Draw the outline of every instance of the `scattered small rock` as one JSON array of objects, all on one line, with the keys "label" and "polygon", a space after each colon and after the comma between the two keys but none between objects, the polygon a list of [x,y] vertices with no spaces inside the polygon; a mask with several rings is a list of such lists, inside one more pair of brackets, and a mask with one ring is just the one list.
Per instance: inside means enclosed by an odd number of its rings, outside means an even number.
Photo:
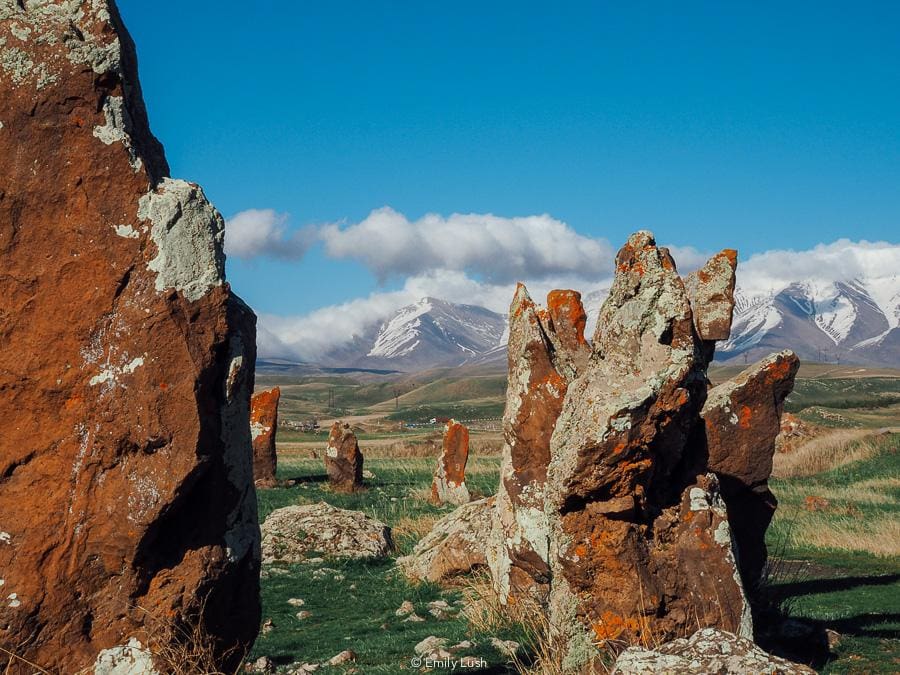
[{"label": "scattered small rock", "polygon": [[246,672],[257,673],[275,673],[275,668],[274,664],[269,657],[263,656],[244,667]]},{"label": "scattered small rock", "polygon": [[424,622],[425,620],[424,618],[415,613],[412,613],[402,621],[405,622]]},{"label": "scattered small rock", "polygon": [[271,632],[274,628],[274,624],[271,618],[267,618],[263,623],[261,629],[261,633],[265,635]]},{"label": "scattered small rock", "polygon": [[830,629],[826,629],[825,633],[829,650],[835,650],[840,644],[842,640],[842,635],[836,631]]},{"label": "scattered small rock", "polygon": [[406,616],[412,614],[414,611],[414,606],[412,602],[408,600],[404,600],[401,604],[399,608],[395,612],[395,616]]},{"label": "scattered small rock", "polygon": [[335,666],[356,661],[357,657],[356,653],[353,651],[348,649],[341,652],[330,659],[327,663],[330,666]]},{"label": "scattered small rock", "polygon": [[474,648],[475,645],[476,644],[468,640],[464,640],[452,646],[449,649],[452,653],[460,651],[468,650]]},{"label": "scattered small rock", "polygon": [[449,618],[451,615],[450,606],[445,600],[437,600],[429,603],[429,613],[437,619],[442,620]]},{"label": "scattered small rock", "polygon": [[509,658],[513,658],[519,650],[520,646],[518,642],[511,640],[504,640],[494,637],[492,637],[490,641],[492,646],[496,648],[501,653]]},{"label": "scattered small rock", "polygon": [[370,470],[364,469],[362,473],[363,478],[368,480],[372,480],[376,478],[376,475],[372,472]]},{"label": "scattered small rock", "polygon": [[422,656],[428,655],[443,649],[447,646],[447,639],[432,635],[427,637],[421,641],[414,647],[414,651],[417,655]]},{"label": "scattered small rock", "polygon": [[287,600],[287,603],[292,606],[296,606],[297,607],[302,606],[306,603],[303,599],[299,598],[291,598]]},{"label": "scattered small rock", "polygon": [[300,620],[304,620],[311,616],[312,615],[311,611],[307,610],[302,610],[296,614],[296,618]]}]

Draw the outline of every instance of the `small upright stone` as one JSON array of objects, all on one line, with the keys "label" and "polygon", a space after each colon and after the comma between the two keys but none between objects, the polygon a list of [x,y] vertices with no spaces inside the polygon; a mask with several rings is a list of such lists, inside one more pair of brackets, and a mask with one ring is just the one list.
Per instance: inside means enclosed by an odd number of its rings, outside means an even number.
[{"label": "small upright stone", "polygon": [[584,335],[587,317],[581,299],[581,294],[573,290],[552,290],[547,297],[547,309],[553,329],[563,349],[571,359],[577,369],[584,368],[590,355],[590,346]]},{"label": "small upright stone", "polygon": [[683,281],[692,307],[694,323],[699,337],[704,341],[712,341],[727,340],[730,334],[734,307],[735,274],[737,262],[737,251],[733,249],[725,249],[708,260],[702,268],[688,275]]},{"label": "small upright stone", "polygon": [[274,487],[276,483],[277,454],[276,449],[276,434],[278,419],[278,408],[280,397],[280,388],[276,387],[270,390],[259,391],[253,395],[251,402],[251,415],[250,420],[253,451],[254,479],[257,487]]},{"label": "small upright stone", "polygon": [[451,419],[445,427],[442,447],[432,485],[432,501],[437,504],[448,504],[461,505],[470,502],[470,495],[465,482],[465,471],[469,450],[469,429],[462,424]]},{"label": "small upright stone", "polygon": [[359,448],[358,441],[349,424],[339,422],[335,422],[331,428],[325,455],[325,464],[330,485],[334,488],[343,491],[355,491],[363,486],[363,456]]}]

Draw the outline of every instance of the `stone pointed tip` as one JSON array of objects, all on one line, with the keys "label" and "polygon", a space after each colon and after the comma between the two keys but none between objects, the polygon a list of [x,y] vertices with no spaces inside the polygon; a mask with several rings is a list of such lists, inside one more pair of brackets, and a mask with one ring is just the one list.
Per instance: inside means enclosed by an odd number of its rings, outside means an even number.
[{"label": "stone pointed tip", "polygon": [[638,247],[642,248],[648,246],[656,246],[656,241],[653,232],[649,230],[638,230],[629,236],[628,240],[628,244],[634,247]]}]

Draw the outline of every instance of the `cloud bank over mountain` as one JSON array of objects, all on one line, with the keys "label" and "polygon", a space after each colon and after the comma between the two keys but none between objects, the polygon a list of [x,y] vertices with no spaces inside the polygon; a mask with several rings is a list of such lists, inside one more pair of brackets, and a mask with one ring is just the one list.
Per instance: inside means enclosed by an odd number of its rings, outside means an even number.
[{"label": "cloud bank over mountain", "polygon": [[[553,288],[572,288],[583,292],[589,317],[596,317],[612,277],[615,251],[607,240],[583,236],[567,224],[547,214],[505,218],[491,214],[427,214],[413,221],[389,206],[374,210],[357,224],[325,224],[291,230],[287,216],[270,209],[252,209],[238,213],[226,222],[226,250],[229,255],[244,259],[266,258],[301,262],[305,254],[316,245],[328,259],[357,261],[381,281],[403,279],[400,289],[371,291],[368,295],[297,316],[260,315],[260,356],[316,361],[369,334],[399,310],[428,297],[459,305],[472,305],[505,315],[517,281],[524,281],[535,298],[541,299]],[[802,284],[809,301],[820,306],[816,321],[828,323],[832,334],[835,320],[848,321],[840,308],[848,302],[834,284],[864,280],[865,292],[892,328],[899,323],[897,270],[900,266],[900,243],[839,240],[805,250],[775,249],[752,255],[740,263],[738,270],[739,312],[753,306],[760,317],[757,329],[777,320],[769,307],[789,286],[795,303],[804,302],[795,287]],[[688,246],[669,246],[682,274],[697,268],[713,253]],[[823,309],[826,302],[835,307]]]},{"label": "cloud bank over mountain", "polygon": [[[318,309],[308,314],[292,317],[261,315],[260,355],[265,356],[315,361],[366,334],[390,318],[400,309],[426,297],[439,298],[452,303],[478,306],[505,315],[516,283],[495,283],[475,278],[462,271],[436,269],[407,277],[402,289],[375,293],[351,301]],[[813,283],[823,287],[834,283],[864,280],[869,293],[885,315],[891,326],[897,325],[900,299],[900,245],[882,242],[841,240],[802,251],[777,249],[754,255],[738,265],[738,293],[750,302],[758,303],[773,297],[792,285]],[[523,279],[535,299],[542,299],[552,288],[573,288],[582,292],[589,315],[595,318],[609,285],[610,276],[588,278],[572,274]],[[685,273],[700,264],[707,256],[694,250],[672,248],[680,271]]]}]

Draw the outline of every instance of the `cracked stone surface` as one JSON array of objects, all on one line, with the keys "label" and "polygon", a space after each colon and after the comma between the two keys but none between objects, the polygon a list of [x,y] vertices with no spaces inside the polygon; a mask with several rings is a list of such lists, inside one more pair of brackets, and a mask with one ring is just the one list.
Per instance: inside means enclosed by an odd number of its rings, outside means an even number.
[{"label": "cracked stone surface", "polygon": [[9,537],[0,547],[5,593],[15,598],[0,608],[0,645],[19,645],[19,655],[53,672],[72,672],[136,657],[138,643],[146,645],[147,612],[202,628],[233,653],[220,664],[227,672],[252,642],[259,628],[259,541],[249,428],[249,403],[254,379],[255,315],[230,290],[224,276],[223,220],[198,185],[170,178],[162,147],[151,133],[137,75],[135,49],[114,4],[105,0],[0,2],[0,222],[0,326],[4,348],[0,352],[0,412],[5,426],[0,445],[0,527]]}]

